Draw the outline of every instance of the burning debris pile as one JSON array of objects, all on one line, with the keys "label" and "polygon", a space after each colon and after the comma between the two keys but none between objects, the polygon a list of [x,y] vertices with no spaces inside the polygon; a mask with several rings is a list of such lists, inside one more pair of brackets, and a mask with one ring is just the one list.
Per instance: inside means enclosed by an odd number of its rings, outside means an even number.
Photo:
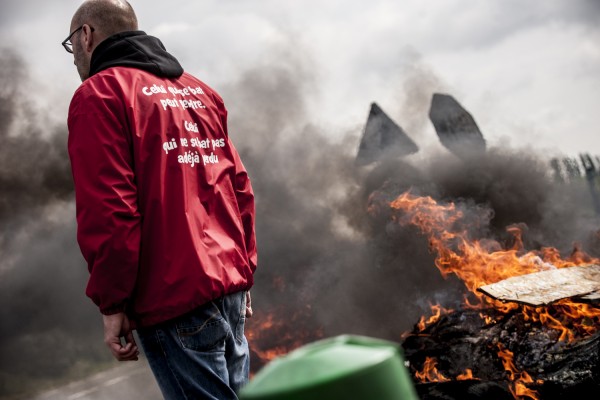
[{"label": "burning debris pile", "polygon": [[[498,242],[471,239],[463,219],[463,211],[453,203],[439,204],[430,197],[422,197],[405,193],[390,203],[393,210],[392,219],[399,224],[413,224],[428,238],[430,248],[437,254],[436,265],[443,275],[454,275],[460,278],[469,291],[462,306],[457,310],[445,309],[438,304],[431,308],[436,312],[428,319],[423,318],[404,339],[403,346],[416,382],[423,382],[417,386],[421,399],[456,398],[466,399],[469,391],[481,393],[476,398],[488,398],[492,393],[504,393],[504,397],[541,399],[568,398],[600,386],[600,308],[592,304],[578,303],[566,298],[548,305],[529,306],[503,302],[487,297],[477,289],[486,284],[500,281],[508,277],[540,271],[584,265],[599,262],[576,250],[567,260],[560,259],[554,248],[544,248],[539,251],[524,251],[521,237],[522,232],[516,227],[510,227],[515,241],[510,249],[504,251]],[[600,279],[594,288],[600,288]],[[374,202],[370,207],[377,209]]]}]

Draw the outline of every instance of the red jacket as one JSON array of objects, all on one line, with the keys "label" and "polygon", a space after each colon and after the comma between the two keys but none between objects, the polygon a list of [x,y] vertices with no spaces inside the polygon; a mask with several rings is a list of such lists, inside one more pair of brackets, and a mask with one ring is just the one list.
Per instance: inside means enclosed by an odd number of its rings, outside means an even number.
[{"label": "red jacket", "polygon": [[[75,186],[78,242],[90,272],[86,293],[99,307],[102,313],[107,314],[125,310],[138,327],[151,325],[180,315],[212,299],[252,287],[257,261],[254,225],[254,195],[247,173],[227,132],[227,111],[220,96],[203,82],[186,73],[162,73],[127,62],[116,65],[110,62],[119,56],[107,45],[94,52],[91,76],[77,89],[70,104],[68,120],[69,135],[68,146]],[[144,32],[122,36],[114,40],[129,45]]]}]

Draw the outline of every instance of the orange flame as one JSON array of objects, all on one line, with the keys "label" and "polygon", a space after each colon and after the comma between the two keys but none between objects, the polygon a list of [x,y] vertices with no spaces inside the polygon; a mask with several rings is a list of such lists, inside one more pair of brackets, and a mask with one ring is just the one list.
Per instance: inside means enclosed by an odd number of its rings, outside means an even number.
[{"label": "orange flame", "polygon": [[432,324],[438,321],[442,313],[447,314],[453,311],[452,309],[447,309],[442,307],[438,304],[439,305],[432,305],[430,306],[434,314],[425,320],[425,316],[421,316],[420,320],[417,324],[417,327],[420,332],[424,331],[427,326]]},{"label": "orange flame", "polygon": [[513,353],[507,349],[505,349],[499,344],[499,348],[498,355],[502,360],[505,369],[508,373],[509,379],[512,383],[510,390],[513,395],[516,399],[520,399],[526,397],[533,399],[538,399],[538,393],[535,391],[528,388],[526,384],[534,382],[530,375],[524,371],[518,371],[513,362]]},{"label": "orange flame", "polygon": [[265,313],[255,313],[246,323],[246,336],[248,341],[252,343],[251,350],[258,359],[258,365],[253,366],[256,368],[267,363],[277,357],[288,353],[292,350],[296,349],[309,342],[324,337],[323,330],[320,326],[313,330],[307,330],[301,329],[293,330],[289,329],[290,325],[301,325],[310,319],[311,311],[310,304],[291,313],[281,308]]},{"label": "orange flame", "polygon": [[470,380],[475,379],[473,375],[473,374],[472,370],[468,368],[464,373],[460,374],[455,378],[458,380]]},{"label": "orange flame", "polygon": [[[456,207],[454,203],[438,204],[433,198],[413,196],[409,191],[402,194],[390,203],[391,208],[402,212],[391,217],[401,225],[411,224],[418,227],[420,231],[428,236],[430,248],[437,253],[435,264],[444,277],[453,274],[460,278],[472,295],[478,299],[479,304],[471,304],[467,299],[464,304],[469,308],[481,308],[485,304],[491,304],[497,309],[505,313],[521,307],[514,303],[505,303],[489,298],[476,290],[481,286],[497,282],[512,276],[527,274],[553,268],[561,268],[600,262],[598,258],[592,258],[576,246],[568,259],[562,259],[557,249],[549,247],[527,252],[523,249],[522,232],[518,226],[511,226],[506,229],[513,236],[514,244],[510,249],[505,250],[494,240],[471,240],[464,219],[464,213]],[[561,310],[551,315],[547,307],[525,307],[524,311],[531,320],[538,321],[561,332],[560,340],[572,341],[577,336],[595,333],[600,325],[600,311],[591,307],[566,300],[561,300],[552,308]]]},{"label": "orange flame", "polygon": [[416,372],[414,376],[422,382],[441,382],[447,381],[451,380],[447,378],[437,370],[437,362],[434,358],[426,357],[423,368],[422,372]]}]

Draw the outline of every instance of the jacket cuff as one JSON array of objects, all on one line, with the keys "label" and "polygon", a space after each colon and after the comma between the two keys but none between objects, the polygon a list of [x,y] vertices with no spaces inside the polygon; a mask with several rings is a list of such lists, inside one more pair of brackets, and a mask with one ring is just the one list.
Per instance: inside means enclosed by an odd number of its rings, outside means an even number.
[{"label": "jacket cuff", "polygon": [[100,312],[104,315],[110,315],[119,313],[125,311],[125,305],[124,303],[122,304],[114,305],[107,307],[102,307],[100,308]]}]

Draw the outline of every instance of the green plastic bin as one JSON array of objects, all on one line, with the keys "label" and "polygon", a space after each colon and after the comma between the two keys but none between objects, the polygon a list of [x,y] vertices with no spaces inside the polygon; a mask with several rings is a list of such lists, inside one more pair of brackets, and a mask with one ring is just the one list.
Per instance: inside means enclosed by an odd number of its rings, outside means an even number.
[{"label": "green plastic bin", "polygon": [[397,343],[357,335],[343,335],[311,343],[273,360],[262,368],[239,393],[240,400],[363,400],[418,400],[412,380],[404,363],[401,348]]}]

